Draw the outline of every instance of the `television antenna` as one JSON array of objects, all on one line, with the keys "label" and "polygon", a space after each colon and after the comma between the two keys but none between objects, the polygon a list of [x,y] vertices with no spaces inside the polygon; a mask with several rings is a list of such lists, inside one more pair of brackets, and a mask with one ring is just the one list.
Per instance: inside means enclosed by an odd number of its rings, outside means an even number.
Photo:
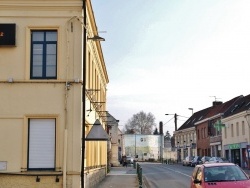
[{"label": "television antenna", "polygon": [[217,99],[221,99],[222,98],[218,98],[215,96],[211,96],[209,97],[214,97],[214,100],[216,103]]}]

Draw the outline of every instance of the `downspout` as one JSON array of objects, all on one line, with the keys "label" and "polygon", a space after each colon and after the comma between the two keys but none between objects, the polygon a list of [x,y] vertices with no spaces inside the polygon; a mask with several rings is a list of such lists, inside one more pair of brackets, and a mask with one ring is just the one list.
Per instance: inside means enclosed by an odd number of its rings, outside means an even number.
[{"label": "downspout", "polygon": [[86,0],[83,0],[83,20],[83,40],[84,38],[83,45],[83,65],[82,73],[83,77],[82,94],[82,147],[81,166],[81,188],[84,188],[84,174],[85,152],[85,99],[86,75],[86,51],[87,53],[86,44],[86,24],[87,20],[86,15],[87,17],[86,8]]},{"label": "downspout", "polygon": [[[68,142],[68,112],[67,105],[68,99],[67,101],[68,95],[68,90],[70,89],[70,85],[68,82],[68,69],[70,53],[69,50],[70,49],[69,44],[69,30],[70,24],[73,24],[70,21],[76,17],[72,17],[71,19],[67,21],[66,28],[67,47],[67,54],[66,71],[66,75],[65,92],[64,110],[65,111],[64,118],[65,123],[64,128],[64,143],[63,160],[63,188],[66,188],[67,182],[67,154],[68,148],[67,150]],[[72,33],[72,30],[71,31]]]}]

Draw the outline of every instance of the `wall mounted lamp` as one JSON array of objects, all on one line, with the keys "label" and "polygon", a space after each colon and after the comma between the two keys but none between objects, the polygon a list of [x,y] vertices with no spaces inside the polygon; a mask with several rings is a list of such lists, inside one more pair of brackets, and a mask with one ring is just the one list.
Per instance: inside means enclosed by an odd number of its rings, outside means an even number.
[{"label": "wall mounted lamp", "polygon": [[86,38],[89,40],[98,41],[105,41],[105,39],[97,35],[92,36],[94,37],[90,37]]}]

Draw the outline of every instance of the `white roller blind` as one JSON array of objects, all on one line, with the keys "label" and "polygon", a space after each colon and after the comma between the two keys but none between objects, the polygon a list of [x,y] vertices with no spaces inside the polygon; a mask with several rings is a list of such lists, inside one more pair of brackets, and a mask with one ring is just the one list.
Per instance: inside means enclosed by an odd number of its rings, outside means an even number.
[{"label": "white roller blind", "polygon": [[30,119],[29,130],[29,155],[28,168],[31,169],[48,169],[55,168],[55,119]]}]

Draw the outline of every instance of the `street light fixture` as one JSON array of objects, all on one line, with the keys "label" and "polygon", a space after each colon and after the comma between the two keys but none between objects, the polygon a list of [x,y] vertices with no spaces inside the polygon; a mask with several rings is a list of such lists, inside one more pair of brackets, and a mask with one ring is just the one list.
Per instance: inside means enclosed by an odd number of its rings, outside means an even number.
[{"label": "street light fixture", "polygon": [[97,35],[92,36],[94,37],[87,37],[88,40],[99,41],[105,41],[105,39]]},{"label": "street light fixture", "polygon": [[192,116],[193,114],[193,108],[187,108],[192,111]]}]

